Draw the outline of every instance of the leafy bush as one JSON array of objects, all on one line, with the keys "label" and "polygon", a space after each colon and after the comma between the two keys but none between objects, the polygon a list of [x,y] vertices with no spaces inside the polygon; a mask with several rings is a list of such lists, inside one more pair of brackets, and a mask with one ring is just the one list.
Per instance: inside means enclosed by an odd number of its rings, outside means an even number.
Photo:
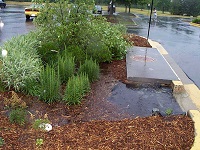
[{"label": "leafy bush", "polygon": [[99,77],[100,70],[99,65],[95,62],[97,61],[93,61],[92,59],[86,59],[83,65],[80,65],[79,72],[78,70],[79,74],[87,74],[88,77],[90,82],[92,82],[98,79]]},{"label": "leafy bush", "polygon": [[16,109],[12,109],[9,115],[9,119],[11,123],[16,123],[20,125],[24,125],[26,120],[25,121],[26,117],[26,113],[27,114],[25,109],[17,108]]},{"label": "leafy bush", "polygon": [[46,68],[44,68],[41,72],[39,87],[39,92],[40,96],[39,94],[40,99],[44,100],[47,103],[51,103],[55,101],[55,100],[59,98],[60,94],[60,82],[59,75],[60,74],[56,73],[55,68],[54,70],[51,66],[47,65]]},{"label": "leafy bush", "polygon": [[14,88],[15,91],[23,91],[26,85],[27,80],[35,80],[39,77],[41,68],[41,61],[36,51],[37,43],[36,36],[33,32],[29,33],[29,34],[16,37],[15,37],[8,41],[4,43],[3,48],[4,49],[8,51],[7,57],[1,58],[2,64],[2,68],[0,71],[1,80],[9,89]]},{"label": "leafy bush", "polygon": [[69,78],[66,88],[65,93],[63,98],[63,102],[64,101],[70,105],[79,104],[86,93],[89,92],[90,88],[90,85],[89,80],[87,76],[88,75],[82,74],[78,75],[80,76],[74,76],[70,78]]},{"label": "leafy bush", "polygon": [[200,18],[196,18],[191,21],[194,23],[200,24]]},{"label": "leafy bush", "polygon": [[75,65],[74,58],[69,56],[67,57],[68,56],[63,57],[59,56],[58,59],[58,69],[60,77],[61,82],[64,83],[62,82],[67,82],[70,77],[74,75],[75,69]]},{"label": "leafy bush", "polygon": [[34,79],[36,80],[30,79],[26,81],[26,84],[24,88],[24,92],[27,94],[34,96],[38,96],[39,94],[39,78],[38,80]]},{"label": "leafy bush", "polygon": [[86,58],[86,54],[79,46],[75,45],[71,45],[67,47],[66,48],[64,51],[63,50],[61,54],[62,56],[71,55],[73,58],[74,56],[75,62],[76,64],[81,62],[85,62],[84,61]]},{"label": "leafy bush", "polygon": [[69,5],[66,1],[62,0],[57,2],[50,5],[47,3],[44,10],[42,11],[41,15],[36,18],[35,22],[39,28],[42,35],[40,39],[42,47],[47,47],[43,55],[42,58],[48,59],[45,55],[50,53],[51,46],[45,46],[48,42],[56,51],[60,52],[63,51],[63,47],[70,51],[75,57],[75,62],[83,62],[86,56],[91,57],[98,62],[102,62],[111,61],[114,59],[121,59],[125,57],[126,49],[127,44],[123,37],[126,32],[126,28],[119,25],[113,25],[107,22],[106,19],[101,16],[94,16],[87,10],[90,10],[90,5],[93,5],[93,1],[89,0],[85,1],[81,0],[74,1],[74,4]]},{"label": "leafy bush", "polygon": [[48,64],[52,64],[51,63],[56,61],[57,59],[58,50],[57,45],[56,47],[54,40],[53,42],[49,41],[45,42],[47,43],[42,43],[40,47],[38,47],[38,52],[44,65]]}]

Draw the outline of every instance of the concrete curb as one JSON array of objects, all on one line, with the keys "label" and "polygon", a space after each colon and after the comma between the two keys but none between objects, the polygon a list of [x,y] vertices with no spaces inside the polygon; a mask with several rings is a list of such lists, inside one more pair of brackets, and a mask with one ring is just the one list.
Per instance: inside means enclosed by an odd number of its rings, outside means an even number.
[{"label": "concrete curb", "polygon": [[189,24],[196,27],[200,27],[200,24],[190,22]]},{"label": "concrete curb", "polygon": [[199,150],[200,148],[200,112],[197,110],[189,110],[188,112],[188,116],[190,116],[194,122],[195,132],[195,137],[193,145],[191,149],[192,150]]}]

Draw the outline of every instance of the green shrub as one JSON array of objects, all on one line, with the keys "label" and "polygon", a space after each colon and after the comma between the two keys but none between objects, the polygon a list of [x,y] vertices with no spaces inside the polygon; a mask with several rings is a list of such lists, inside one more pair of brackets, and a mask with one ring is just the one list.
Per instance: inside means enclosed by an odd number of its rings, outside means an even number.
[{"label": "green shrub", "polygon": [[112,53],[112,60],[115,59],[119,59],[119,60],[124,58],[126,53],[127,46],[129,46],[128,44],[123,37],[124,33],[125,35],[125,30],[124,26],[120,25],[114,25],[110,27],[108,25],[107,28],[107,32],[104,36],[104,39],[102,39],[106,42],[105,43],[109,48],[109,49]]},{"label": "green shrub", "polygon": [[80,65],[80,67],[78,73],[81,74],[87,74],[88,77],[90,82],[92,82],[98,79],[99,79],[100,70],[99,66],[96,62],[96,61],[91,60],[93,59],[86,59],[83,65]]},{"label": "green shrub", "polygon": [[47,43],[42,43],[40,47],[38,48],[38,52],[40,56],[43,63],[44,64],[51,64],[51,63],[56,61],[57,59],[57,55],[59,51],[58,52],[58,47],[56,46],[56,42],[54,41],[50,42],[50,41],[45,42]]},{"label": "green shrub", "polygon": [[96,37],[95,39],[90,39],[90,41],[87,46],[86,52],[89,57],[91,57],[98,62],[110,62],[112,59],[112,53],[109,49],[109,48],[105,43],[101,41],[102,40],[98,38],[100,37]]},{"label": "green shrub", "polygon": [[58,59],[58,69],[60,77],[60,79],[62,83],[67,82],[70,77],[74,75],[75,69],[75,65],[74,58],[69,56],[67,57],[68,56],[63,57],[59,56]]},{"label": "green shrub", "polygon": [[200,24],[200,18],[196,18],[191,21],[194,23]]},{"label": "green shrub", "polygon": [[47,103],[51,103],[55,101],[55,100],[59,98],[60,94],[60,82],[59,75],[60,74],[56,73],[55,68],[54,70],[51,66],[47,65],[46,68],[44,68],[41,72],[39,88],[39,92],[40,96],[39,94],[40,99],[44,100]]},{"label": "green shrub", "polygon": [[[52,47],[60,53],[65,46],[67,51],[72,53],[75,58],[75,63],[81,63],[85,60],[86,56],[91,57],[98,62],[109,62],[115,59],[121,59],[125,57],[127,43],[123,37],[126,32],[126,27],[119,25],[115,25],[107,22],[105,18],[101,16],[94,16],[88,11],[93,4],[94,1],[75,1],[75,6],[74,4],[70,4],[63,0],[57,2],[52,5],[46,4],[43,12],[36,18],[35,22],[40,30],[42,35],[40,38],[42,49],[47,49],[47,53],[45,52],[47,55],[52,48]],[[48,57],[44,57],[44,59],[48,59]],[[52,44],[54,46],[48,46]],[[70,9],[70,13],[68,12]],[[44,44],[48,43],[48,45]]]},{"label": "green shrub", "polygon": [[12,88],[16,91],[23,91],[26,85],[26,81],[29,80],[35,80],[39,77],[41,69],[42,64],[38,54],[37,55],[36,47],[38,46],[37,43],[36,37],[34,33],[29,33],[29,34],[16,37],[15,37],[8,41],[4,43],[3,48],[4,49],[8,51],[7,57],[1,58],[2,60],[2,69],[0,69],[0,74],[2,82],[4,83],[6,87],[10,89]]},{"label": "green shrub", "polygon": [[20,125],[24,125],[26,120],[26,115],[27,113],[25,109],[17,108],[16,109],[12,109],[9,115],[9,119],[11,123],[15,123]]},{"label": "green shrub", "polygon": [[83,61],[86,59],[86,55],[84,51],[78,46],[74,45],[71,45],[69,46],[62,52],[62,56],[68,54],[69,55],[70,54],[75,57],[75,63],[85,62]]},{"label": "green shrub", "polygon": [[34,79],[28,79],[26,82],[26,84],[24,88],[24,92],[29,95],[36,96],[40,95],[39,94],[39,78],[38,80],[36,79],[32,80]]},{"label": "green shrub", "polygon": [[89,80],[87,76],[88,75],[82,74],[78,75],[80,76],[74,76],[70,78],[69,78],[66,88],[65,93],[63,98],[63,102],[64,101],[70,105],[72,105],[81,103],[82,98],[84,97],[87,92],[89,92],[90,88],[90,85]]}]

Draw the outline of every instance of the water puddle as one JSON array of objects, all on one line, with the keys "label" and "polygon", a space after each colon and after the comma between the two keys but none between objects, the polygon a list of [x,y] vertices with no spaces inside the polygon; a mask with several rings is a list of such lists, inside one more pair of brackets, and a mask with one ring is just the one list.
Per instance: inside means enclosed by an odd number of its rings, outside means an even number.
[{"label": "water puddle", "polygon": [[108,101],[118,106],[122,112],[127,113],[132,116],[137,117],[137,116],[144,117],[151,116],[152,114],[152,110],[159,109],[160,113],[164,116],[165,115],[170,111],[172,111],[172,114],[183,114],[183,112],[178,104],[172,94],[172,89],[169,87],[165,87],[146,85],[142,85],[138,87],[131,87],[127,85],[120,82],[112,88],[112,93],[111,95],[108,99]]}]

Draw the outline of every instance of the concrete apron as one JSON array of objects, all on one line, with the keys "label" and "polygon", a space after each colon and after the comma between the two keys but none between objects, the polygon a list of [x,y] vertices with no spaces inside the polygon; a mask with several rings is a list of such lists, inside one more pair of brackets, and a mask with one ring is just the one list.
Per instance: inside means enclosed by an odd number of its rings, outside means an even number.
[{"label": "concrete apron", "polygon": [[194,122],[195,130],[195,140],[193,145],[192,150],[197,150],[200,146],[200,91],[196,85],[188,78],[182,70],[176,63],[169,55],[167,51],[157,42],[150,40],[148,41],[153,48],[135,47],[132,48],[128,51],[126,60],[127,62],[127,78],[130,83],[145,82],[164,84],[170,84],[173,90],[173,95],[183,111],[187,112],[187,114],[191,117]]}]

